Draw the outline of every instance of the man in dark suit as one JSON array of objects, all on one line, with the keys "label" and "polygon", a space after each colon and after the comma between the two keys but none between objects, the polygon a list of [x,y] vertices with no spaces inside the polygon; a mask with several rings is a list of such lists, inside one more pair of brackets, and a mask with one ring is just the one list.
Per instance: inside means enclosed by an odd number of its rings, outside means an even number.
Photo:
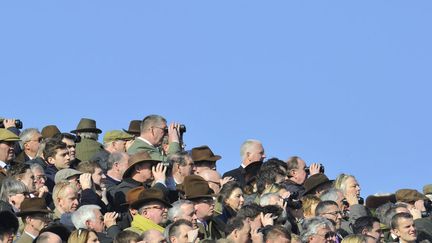
[{"label": "man in dark suit", "polygon": [[227,172],[223,176],[223,178],[227,177],[231,177],[235,179],[242,187],[246,185],[245,176],[246,172],[245,170],[246,166],[258,161],[262,162],[266,157],[262,143],[258,140],[252,139],[248,139],[242,144],[240,154],[241,152],[242,162],[240,167]]},{"label": "man in dark suit", "polygon": [[[168,128],[166,119],[161,116],[157,115],[149,115],[142,120],[141,127],[141,132],[139,137],[137,137],[131,146],[127,151],[131,155],[136,153],[140,151],[144,151],[148,153],[153,159],[160,161],[167,162],[167,156],[174,154],[181,151],[180,142],[179,128],[179,124],[175,123],[171,123]],[[168,140],[169,146],[168,151],[166,156],[161,153],[161,149],[159,148],[162,144],[163,139],[166,134],[168,134]]]}]

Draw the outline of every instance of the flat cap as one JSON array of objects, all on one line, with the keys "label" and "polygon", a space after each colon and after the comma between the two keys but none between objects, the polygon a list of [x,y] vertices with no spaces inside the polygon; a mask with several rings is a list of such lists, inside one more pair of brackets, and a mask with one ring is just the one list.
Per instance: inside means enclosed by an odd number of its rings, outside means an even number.
[{"label": "flat cap", "polygon": [[421,193],[416,190],[412,189],[401,189],[397,191],[396,190],[395,197],[396,195],[396,200],[399,202],[411,203],[416,201],[419,200],[429,199]]},{"label": "flat cap", "polygon": [[67,168],[58,171],[55,176],[55,182],[56,184],[60,182],[60,181],[64,181],[73,176],[77,175],[81,175],[83,173],[79,171],[74,169]]},{"label": "flat cap", "polygon": [[124,132],[120,130],[110,130],[112,131],[107,131],[104,136],[103,141],[105,143],[114,142],[112,141],[121,140],[129,140],[134,138],[134,136],[125,132]]},{"label": "flat cap", "polygon": [[5,142],[12,141],[20,141],[20,139],[17,135],[10,131],[6,129],[2,128],[0,130],[0,141],[7,141]]}]

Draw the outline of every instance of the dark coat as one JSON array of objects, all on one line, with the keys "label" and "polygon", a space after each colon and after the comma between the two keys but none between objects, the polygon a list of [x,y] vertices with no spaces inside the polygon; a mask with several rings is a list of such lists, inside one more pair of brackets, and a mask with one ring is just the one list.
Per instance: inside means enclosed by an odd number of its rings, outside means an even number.
[{"label": "dark coat", "polygon": [[237,168],[229,171],[223,174],[223,178],[227,177],[231,177],[235,179],[240,185],[242,187],[244,187],[246,184],[245,178],[246,170],[241,166]]},{"label": "dark coat", "polygon": [[79,160],[84,161],[88,161],[97,153],[102,150],[104,150],[103,145],[96,141],[91,139],[86,138],[82,138],[80,142],[76,144],[76,156]]},{"label": "dark coat", "polygon": [[199,231],[199,238],[202,239],[211,239],[216,240],[220,239],[225,238],[225,234],[224,231],[226,224],[221,220],[216,217],[212,217],[211,219],[206,222],[206,225],[201,224],[203,223],[198,223]]},{"label": "dark coat", "polygon": [[292,193],[298,193],[298,199],[304,194],[305,190],[305,188],[303,186],[296,183],[290,180],[286,180],[288,181],[284,181],[281,185],[288,191]]},{"label": "dark coat", "polygon": [[14,160],[17,163],[25,163],[25,162],[30,160],[30,158],[23,150],[22,152],[18,154]]},{"label": "dark coat", "polygon": [[228,221],[230,219],[236,216],[237,214],[231,207],[227,206],[223,206],[222,213],[216,217],[226,224]]}]

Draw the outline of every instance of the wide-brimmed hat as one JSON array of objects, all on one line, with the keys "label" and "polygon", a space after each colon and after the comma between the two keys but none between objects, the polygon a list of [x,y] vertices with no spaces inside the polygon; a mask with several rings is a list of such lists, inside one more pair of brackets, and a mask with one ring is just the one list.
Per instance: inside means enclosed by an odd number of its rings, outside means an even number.
[{"label": "wide-brimmed hat", "polygon": [[128,161],[128,167],[126,170],[123,175],[123,179],[129,178],[130,177],[135,165],[142,163],[150,163],[154,165],[163,161],[156,160],[151,158],[151,157],[148,153],[144,151],[140,151],[130,156],[129,160]]},{"label": "wide-brimmed hat", "polygon": [[333,183],[333,180],[329,180],[327,176],[325,174],[319,173],[311,176],[306,179],[303,186],[304,186],[305,190],[304,194],[302,195],[306,195],[310,193],[315,189],[319,187],[320,185],[329,184]]},{"label": "wide-brimmed hat", "polygon": [[140,132],[141,126],[142,121],[140,120],[132,120],[130,122],[128,130],[123,129],[123,131],[136,136],[139,136],[141,131]]},{"label": "wide-brimmed hat", "polygon": [[96,127],[96,121],[92,119],[86,118],[81,118],[81,119],[76,129],[71,131],[71,133],[86,132],[94,132],[99,134],[103,132],[102,131]]},{"label": "wide-brimmed hat", "polygon": [[423,187],[423,192],[425,195],[428,194],[432,194],[432,184],[428,184]]},{"label": "wide-brimmed hat", "polygon": [[396,198],[395,194],[391,193],[380,193],[382,194],[377,194],[369,195],[366,199],[365,203],[367,208],[374,209],[375,209],[385,204],[390,202],[392,203],[396,203]]},{"label": "wide-brimmed hat", "polygon": [[110,130],[112,131],[107,131],[104,136],[103,141],[105,143],[114,142],[112,141],[121,140],[130,140],[134,138],[134,136],[122,131],[118,130]]},{"label": "wide-brimmed hat", "polygon": [[214,161],[214,162],[222,158],[218,155],[214,155],[214,154],[208,146],[204,145],[202,146],[193,148],[191,152],[191,156],[194,162],[205,161]]},{"label": "wide-brimmed hat", "polygon": [[163,203],[166,207],[170,208],[173,206],[168,202],[166,200],[164,194],[162,191],[154,188],[150,188],[142,191],[141,192],[138,197],[138,200],[137,200],[133,202],[133,206],[136,208],[140,208],[141,207],[147,203],[156,201],[159,202]]},{"label": "wide-brimmed hat", "polygon": [[245,172],[244,175],[246,184],[248,184],[253,181],[256,180],[256,177],[263,163],[262,161],[256,161],[251,163],[244,168]]},{"label": "wide-brimmed hat", "polygon": [[18,216],[22,216],[31,214],[40,213],[47,214],[52,212],[47,208],[47,206],[45,200],[46,199],[34,197],[36,198],[25,198],[21,204],[20,211],[15,214]]},{"label": "wide-brimmed hat", "polygon": [[425,195],[421,193],[416,190],[412,189],[401,189],[397,191],[396,190],[395,196],[396,194],[396,201],[401,202],[410,203],[414,202],[418,200],[423,200],[428,199]]},{"label": "wide-brimmed hat", "polygon": [[56,184],[62,181],[65,181],[69,179],[70,177],[83,174],[83,173],[77,170],[69,168],[65,168],[58,171],[55,175],[55,182]]},{"label": "wide-brimmed hat", "polygon": [[20,139],[17,135],[10,131],[6,129],[2,128],[0,128],[0,141],[12,142],[15,141],[20,141]]},{"label": "wide-brimmed hat", "polygon": [[185,177],[183,182],[181,186],[181,191],[183,191],[186,199],[190,200],[191,199],[208,198],[212,198],[215,196],[213,190],[211,190],[209,186],[207,181],[202,177],[197,175],[191,175]]},{"label": "wide-brimmed hat", "polygon": [[41,134],[44,139],[51,138],[61,133],[57,126],[55,125],[47,125],[42,129]]},{"label": "wide-brimmed hat", "polygon": [[129,190],[126,194],[126,199],[125,197],[126,202],[120,205],[125,206],[129,206],[130,208],[137,209],[135,202],[137,202],[141,193],[142,192],[146,189],[145,188],[144,186],[140,186]]}]

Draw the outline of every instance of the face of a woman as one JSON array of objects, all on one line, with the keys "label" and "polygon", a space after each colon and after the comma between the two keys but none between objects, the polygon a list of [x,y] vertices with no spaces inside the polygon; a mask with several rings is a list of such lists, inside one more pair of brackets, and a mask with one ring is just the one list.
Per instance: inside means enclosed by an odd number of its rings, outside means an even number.
[{"label": "face of a woman", "polygon": [[239,188],[235,188],[231,193],[229,197],[226,201],[226,205],[230,206],[233,210],[237,211],[242,207],[244,203],[244,199],[242,190]]},{"label": "face of a woman", "polygon": [[348,195],[356,195],[358,198],[360,195],[360,191],[361,189],[358,183],[354,177],[350,177],[345,181],[346,187],[345,194]]},{"label": "face of a woman", "polygon": [[88,238],[87,243],[99,243],[100,241],[98,239],[97,235],[93,232],[89,232],[89,234]]}]

